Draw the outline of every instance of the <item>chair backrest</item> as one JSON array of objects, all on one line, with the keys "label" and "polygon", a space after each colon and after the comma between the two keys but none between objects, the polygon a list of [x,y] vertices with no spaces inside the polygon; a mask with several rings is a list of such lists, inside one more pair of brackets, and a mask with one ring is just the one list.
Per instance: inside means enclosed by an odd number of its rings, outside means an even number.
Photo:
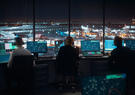
[{"label": "chair backrest", "polygon": [[14,56],[13,59],[13,64],[12,65],[13,69],[24,69],[33,67],[33,59],[34,59],[32,55],[25,55],[23,56]]},{"label": "chair backrest", "polygon": [[[14,84],[12,83],[16,84],[15,86],[18,86],[15,88],[19,88],[18,92],[19,91],[23,91],[20,93],[23,93],[29,91],[33,91],[34,83],[34,72],[33,61],[34,57],[31,55],[26,55],[22,56],[14,56],[13,58],[12,69],[11,67],[10,78],[12,80],[10,80],[12,84]],[[11,85],[13,86],[14,86],[14,85]]]},{"label": "chair backrest", "polygon": [[25,55],[23,56],[17,56],[13,57],[12,69],[13,73],[14,73],[19,76],[26,75],[28,75],[33,72],[33,61],[34,57],[31,55]]}]

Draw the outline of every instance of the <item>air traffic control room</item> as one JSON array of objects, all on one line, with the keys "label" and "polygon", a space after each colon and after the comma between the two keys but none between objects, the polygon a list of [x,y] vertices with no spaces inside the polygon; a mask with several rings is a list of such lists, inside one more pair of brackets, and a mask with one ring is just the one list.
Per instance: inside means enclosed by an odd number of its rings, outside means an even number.
[{"label": "air traffic control room", "polygon": [[[0,24],[0,95],[7,95],[11,94],[20,95],[135,95],[135,76],[134,72],[135,44],[135,14],[133,10],[135,10],[135,6],[134,5],[135,1],[131,0],[72,0],[12,0],[3,0],[0,4]],[[23,44],[17,44],[15,38],[21,38]],[[30,54],[29,56],[24,54],[27,50]],[[15,56],[15,54],[21,51],[22,52]]]}]

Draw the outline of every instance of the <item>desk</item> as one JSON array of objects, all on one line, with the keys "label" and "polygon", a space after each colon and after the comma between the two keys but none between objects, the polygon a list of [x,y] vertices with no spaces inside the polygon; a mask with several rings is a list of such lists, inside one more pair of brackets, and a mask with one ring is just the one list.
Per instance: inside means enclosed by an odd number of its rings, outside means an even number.
[{"label": "desk", "polygon": [[11,54],[8,54],[4,55],[0,55],[0,64],[7,63],[8,63],[8,62],[10,55]]},{"label": "desk", "polygon": [[[108,56],[92,56],[90,57],[80,57],[80,61],[79,59],[78,64],[79,62],[78,67],[78,72],[80,72],[83,76],[83,74],[87,75],[91,74],[89,75],[94,75],[99,73],[108,72],[109,67],[107,62],[108,60]],[[56,76],[57,78],[56,72],[57,74],[56,69],[57,66],[56,61],[56,57],[39,57],[38,60],[35,60],[36,65],[40,65],[42,67],[43,65],[41,64],[45,64],[48,65],[49,75],[50,75],[49,77],[49,81],[50,83],[55,81]],[[3,58],[1,59],[0,60],[0,68],[6,70],[9,57],[9,55],[4,55],[6,56],[0,56],[0,58]]]},{"label": "desk", "polygon": [[79,71],[81,75],[91,75],[89,76],[94,75],[103,74],[107,72],[109,72],[109,70],[108,57],[106,56],[102,56],[100,57],[96,56],[98,57],[92,56],[90,57],[81,57],[79,61],[78,73]]},{"label": "desk", "polygon": [[2,90],[7,88],[6,81],[6,75],[7,69],[7,65],[9,58],[10,54],[6,54],[4,55],[0,55],[0,82],[1,86],[0,84],[0,90]]}]

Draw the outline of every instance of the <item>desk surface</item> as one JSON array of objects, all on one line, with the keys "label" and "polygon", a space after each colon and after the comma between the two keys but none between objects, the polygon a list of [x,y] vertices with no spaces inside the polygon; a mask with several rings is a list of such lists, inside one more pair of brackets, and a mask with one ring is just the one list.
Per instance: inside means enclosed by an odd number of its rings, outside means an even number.
[{"label": "desk surface", "polygon": [[[4,63],[8,63],[9,58],[10,54],[5,54],[7,55],[0,55],[0,64]],[[95,56],[83,57],[83,56],[79,58],[86,60],[84,59],[100,59],[98,58],[105,59],[109,57],[107,56]],[[47,60],[45,61],[50,60],[56,60],[56,58],[54,56],[53,58],[43,57],[39,58],[41,57],[38,58],[39,62],[41,60]]]},{"label": "desk surface", "polygon": [[9,58],[10,54],[5,54],[7,55],[0,55],[0,64],[4,63],[8,63]]}]

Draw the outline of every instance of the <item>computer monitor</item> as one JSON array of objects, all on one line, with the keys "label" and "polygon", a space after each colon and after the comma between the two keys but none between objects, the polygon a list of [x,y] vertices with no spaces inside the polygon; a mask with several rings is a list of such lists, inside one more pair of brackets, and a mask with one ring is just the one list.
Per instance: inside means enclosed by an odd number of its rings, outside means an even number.
[{"label": "computer monitor", "polygon": [[101,52],[100,51],[100,41],[98,40],[85,40],[81,41],[81,47],[82,55],[85,56],[102,56]]},{"label": "computer monitor", "polygon": [[124,73],[120,73],[122,74],[111,74],[105,75],[107,74],[103,75],[89,76],[87,76],[81,77],[81,86],[82,90],[81,91],[82,95],[120,95],[118,94],[123,95],[127,95],[125,94],[127,89],[126,87],[127,83],[126,81],[127,75]]},{"label": "computer monitor", "polygon": [[125,40],[125,46],[131,49],[131,50],[135,50],[135,40]]},{"label": "computer monitor", "polygon": [[55,53],[57,54],[60,48],[65,45],[64,41],[62,40],[57,40],[59,41],[55,41]]},{"label": "computer monitor", "polygon": [[0,64],[3,63],[8,63],[10,56],[10,54],[8,53],[1,54],[0,52]]},{"label": "computer monitor", "polygon": [[3,55],[5,53],[5,49],[4,42],[3,42],[1,43],[0,44],[0,55]]},{"label": "computer monitor", "polygon": [[5,50],[8,50],[12,48],[12,43],[5,43]]},{"label": "computer monitor", "polygon": [[59,48],[65,45],[64,41],[60,40],[62,41],[55,41],[55,46],[57,46]]},{"label": "computer monitor", "polygon": [[3,50],[5,48],[4,43],[0,43],[0,50]]},{"label": "computer monitor", "polygon": [[15,45],[12,43],[5,43],[5,50],[13,50],[17,48],[16,45]]},{"label": "computer monitor", "polygon": [[114,45],[114,40],[105,40],[105,51],[111,51],[117,47]]},{"label": "computer monitor", "polygon": [[[111,51],[117,47],[114,45],[114,40],[105,40],[105,51]],[[124,46],[124,40],[122,40],[122,46]]]},{"label": "computer monitor", "polygon": [[100,51],[100,41],[98,40],[85,40],[81,41],[81,51],[84,52],[95,52]]},{"label": "computer monitor", "polygon": [[30,52],[35,53],[46,53],[47,51],[47,42],[45,41],[34,41],[36,42],[30,41],[32,42],[27,42],[27,48]]}]

